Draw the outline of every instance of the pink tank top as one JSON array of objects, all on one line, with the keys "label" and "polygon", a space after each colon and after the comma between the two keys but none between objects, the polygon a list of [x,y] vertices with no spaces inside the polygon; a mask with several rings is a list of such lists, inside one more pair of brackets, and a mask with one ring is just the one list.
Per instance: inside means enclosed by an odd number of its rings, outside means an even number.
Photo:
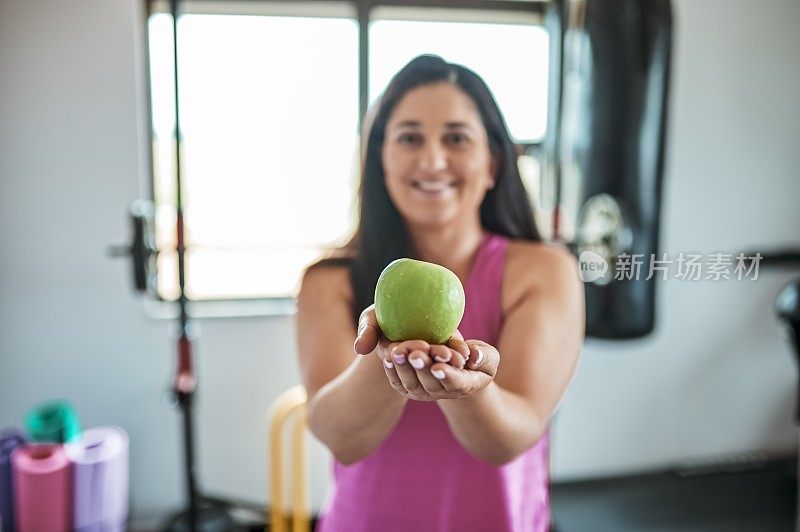
[{"label": "pink tank top", "polygon": [[[409,400],[397,425],[383,443],[371,454],[357,463],[346,465],[333,461],[333,486],[320,513],[316,532],[542,532],[549,529],[550,517],[549,476],[549,429],[537,444],[509,463],[498,467],[473,457],[464,450],[453,436],[437,403]],[[508,238],[484,231],[484,237],[465,286],[466,308],[459,329],[466,339],[480,339],[496,347],[502,323],[500,297]]]}]

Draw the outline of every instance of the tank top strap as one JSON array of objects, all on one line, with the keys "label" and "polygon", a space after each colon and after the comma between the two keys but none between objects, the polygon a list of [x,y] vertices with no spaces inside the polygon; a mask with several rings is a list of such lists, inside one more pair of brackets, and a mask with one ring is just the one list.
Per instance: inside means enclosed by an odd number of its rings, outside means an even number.
[{"label": "tank top strap", "polygon": [[498,340],[502,319],[501,295],[505,266],[506,252],[510,240],[505,236],[485,231],[481,244],[476,255],[465,286],[466,305],[464,318],[458,328],[467,339],[479,339],[494,345]]}]

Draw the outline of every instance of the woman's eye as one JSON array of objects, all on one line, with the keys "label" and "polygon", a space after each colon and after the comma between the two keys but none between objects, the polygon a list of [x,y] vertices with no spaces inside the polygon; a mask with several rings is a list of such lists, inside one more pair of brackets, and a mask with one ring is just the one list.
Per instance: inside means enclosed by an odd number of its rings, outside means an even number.
[{"label": "woman's eye", "polygon": [[459,133],[454,133],[448,136],[448,141],[452,144],[458,145],[465,144],[468,139],[466,135]]},{"label": "woman's eye", "polygon": [[403,144],[413,145],[419,143],[419,135],[411,133],[403,133],[398,138],[398,143]]}]

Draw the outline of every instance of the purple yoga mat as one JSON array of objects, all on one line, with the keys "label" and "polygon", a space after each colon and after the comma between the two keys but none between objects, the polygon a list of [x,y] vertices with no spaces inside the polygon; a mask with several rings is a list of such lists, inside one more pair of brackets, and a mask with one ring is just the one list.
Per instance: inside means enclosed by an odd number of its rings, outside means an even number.
[{"label": "purple yoga mat", "polygon": [[12,476],[11,454],[14,449],[24,444],[25,439],[21,430],[13,429],[4,429],[0,431],[0,512],[1,524],[0,529],[11,532],[15,530]]},{"label": "purple yoga mat", "polygon": [[65,445],[66,452],[74,466],[74,530],[82,532],[124,532],[128,511],[128,481],[129,465],[128,451],[129,441],[127,433],[120,427],[107,426],[88,429],[83,432],[79,440]]}]

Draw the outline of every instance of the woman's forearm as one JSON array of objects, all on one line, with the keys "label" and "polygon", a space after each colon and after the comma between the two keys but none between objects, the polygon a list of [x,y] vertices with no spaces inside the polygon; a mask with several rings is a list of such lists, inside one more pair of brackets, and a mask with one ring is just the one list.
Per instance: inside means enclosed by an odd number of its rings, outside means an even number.
[{"label": "woman's forearm", "polygon": [[475,457],[496,465],[505,464],[518,456],[537,442],[546,428],[533,409],[522,397],[503,389],[493,382],[475,394],[457,399],[440,399],[437,403],[447,419],[449,427],[462,447]]},{"label": "woman's forearm", "polygon": [[307,405],[309,428],[331,451],[339,462],[349,464],[363,459],[378,447],[393,429],[402,413],[407,400],[392,389],[386,378],[379,357],[372,355],[358,356],[348,368],[318,391]]}]

